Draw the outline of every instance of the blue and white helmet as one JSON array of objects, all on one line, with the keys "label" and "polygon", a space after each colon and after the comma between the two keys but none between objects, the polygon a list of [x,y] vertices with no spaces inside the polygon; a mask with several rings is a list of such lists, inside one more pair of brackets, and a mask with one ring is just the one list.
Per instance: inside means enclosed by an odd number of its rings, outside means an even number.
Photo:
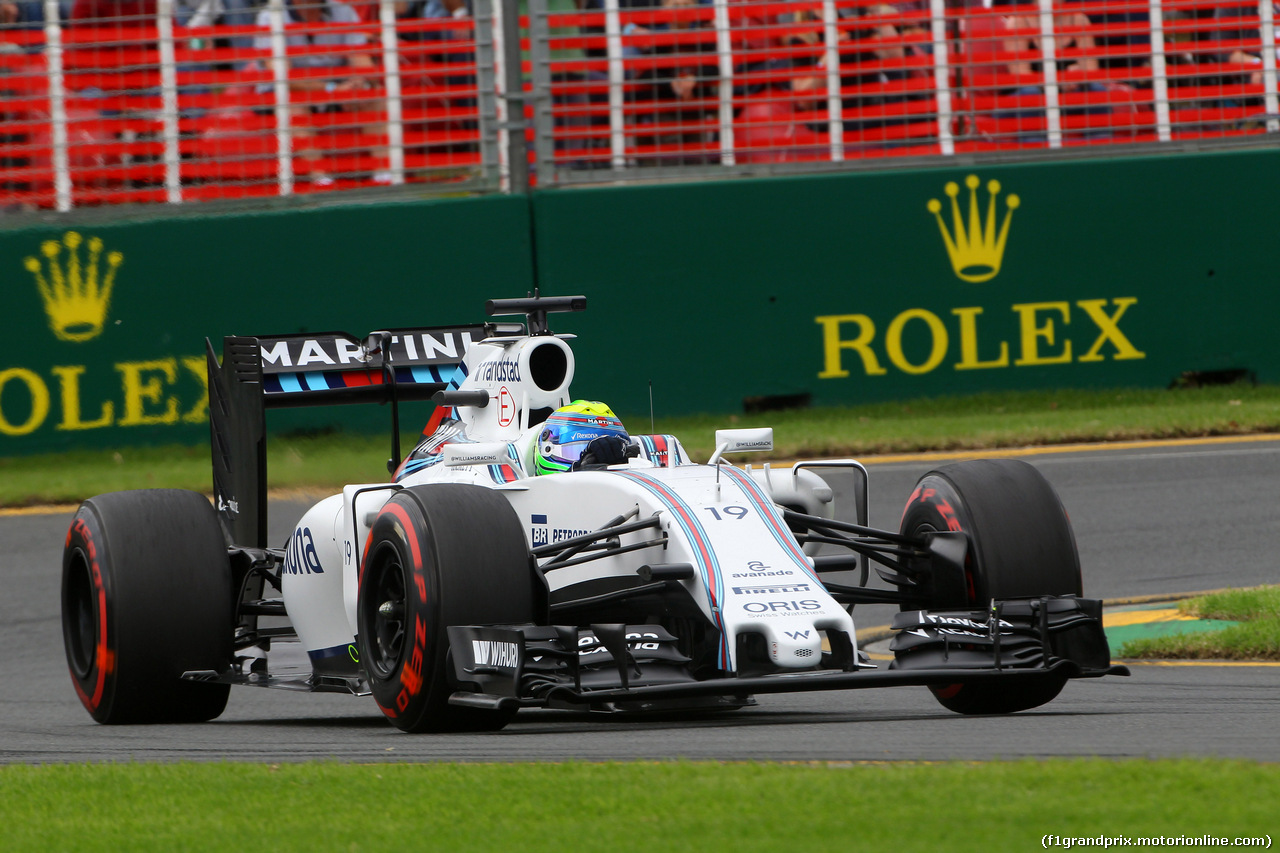
[{"label": "blue and white helmet", "polygon": [[619,419],[606,404],[595,401],[578,400],[556,410],[542,425],[534,450],[535,462],[535,473],[539,475],[569,471],[581,457],[589,442],[602,436],[617,436],[629,442],[629,436]]}]

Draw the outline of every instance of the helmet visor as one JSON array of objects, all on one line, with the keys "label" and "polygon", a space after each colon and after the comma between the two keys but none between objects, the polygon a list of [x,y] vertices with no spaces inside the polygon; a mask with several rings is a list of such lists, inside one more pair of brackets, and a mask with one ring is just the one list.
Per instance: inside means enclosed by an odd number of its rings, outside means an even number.
[{"label": "helmet visor", "polygon": [[563,444],[556,445],[554,453],[556,458],[561,461],[569,463],[577,462],[581,457],[586,448],[589,443],[590,439],[586,440],[574,441]]},{"label": "helmet visor", "polygon": [[539,439],[539,451],[543,457],[567,465],[571,465],[579,460],[592,440],[605,435],[618,435],[626,440],[628,434],[616,418],[611,418],[606,420],[596,419],[589,421],[576,419],[548,425]]}]

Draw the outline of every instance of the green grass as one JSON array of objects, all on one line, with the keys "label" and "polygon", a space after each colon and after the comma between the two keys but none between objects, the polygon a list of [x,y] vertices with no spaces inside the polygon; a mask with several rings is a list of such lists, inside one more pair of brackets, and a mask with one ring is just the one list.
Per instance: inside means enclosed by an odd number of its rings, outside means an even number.
[{"label": "green grass", "polygon": [[[75,502],[90,496],[116,490],[147,488],[183,488],[208,493],[212,490],[209,446],[171,446],[131,447],[100,451],[81,451],[0,459],[0,506],[18,506]],[[349,482],[384,481],[388,476],[385,464],[390,452],[390,439],[356,434],[340,434],[315,437],[284,437],[268,440],[268,469],[271,488],[334,491]],[[418,438],[408,435],[402,444],[406,453]]]},{"label": "green grass", "polygon": [[777,456],[863,455],[941,450],[968,450],[1084,442],[1242,434],[1280,430],[1280,387],[1235,385],[1173,391],[1159,390],[1006,392],[823,409],[799,410],[729,418],[706,417],[671,420],[683,443],[698,457],[711,453],[714,429],[729,426],[774,426]]},{"label": "green grass", "polygon": [[199,764],[18,766],[0,767],[0,810],[6,851],[49,850],[327,850],[711,851],[980,850],[996,852],[1041,849],[1041,837],[1172,836],[1260,837],[1276,832],[1275,803],[1280,800],[1280,766],[1223,760],[1121,761],[1081,759],[987,763],[665,763],[491,765]]},{"label": "green grass", "polygon": [[1198,632],[1130,641],[1121,647],[1120,656],[1126,658],[1161,659],[1273,660],[1280,660],[1280,585],[1224,591],[1185,600],[1178,604],[1179,611],[1196,618],[1238,621],[1242,623],[1218,631]]},{"label": "green grass", "polygon": [[1182,613],[1200,618],[1206,618],[1239,621],[1263,619],[1280,619],[1280,586],[1273,585],[1221,591],[1179,602],[1178,608]]},{"label": "green grass", "polygon": [[[712,453],[716,428],[774,426],[776,450],[771,456],[752,454],[751,461],[821,456],[855,456],[936,450],[970,450],[1082,442],[1245,434],[1280,431],[1280,387],[1236,385],[1169,391],[1160,390],[1009,392],[846,407],[796,410],[752,415],[658,418],[655,431],[677,435],[695,459],[706,459]],[[211,488],[208,447],[140,447],[0,459],[0,505],[11,506],[77,501],[88,496],[118,489],[176,487],[208,492]],[[390,441],[384,436],[341,434],[317,437],[273,437],[269,442],[268,477],[272,488],[329,491],[344,483],[383,480]],[[632,414],[625,419],[634,433],[650,430],[649,416]],[[404,441],[405,452],[417,438],[408,434]]]}]

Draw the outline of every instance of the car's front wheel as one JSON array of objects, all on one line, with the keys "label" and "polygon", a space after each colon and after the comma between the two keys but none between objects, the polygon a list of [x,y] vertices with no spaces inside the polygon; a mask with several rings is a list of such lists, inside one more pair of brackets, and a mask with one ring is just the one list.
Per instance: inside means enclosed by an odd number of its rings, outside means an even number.
[{"label": "car's front wheel", "polygon": [[[964,570],[964,590],[956,600],[923,601],[914,606],[943,609],[984,608],[992,600],[1082,594],[1081,572],[1075,540],[1065,511],[1055,491],[1039,471],[1025,461],[1004,459],[960,462],[931,471],[919,481],[906,506],[900,532],[916,537],[934,531],[961,531],[970,540]],[[1043,705],[1056,697],[1066,683],[1063,675],[1019,679],[1016,686],[1007,683],[957,684],[929,688],[939,703],[953,711],[966,714],[1011,713]],[[896,655],[896,666],[907,670],[915,664],[909,653]]]},{"label": "car's front wheel", "polygon": [[449,672],[447,627],[451,625],[515,624],[534,621],[535,577],[527,542],[517,516],[503,495],[481,487],[461,484],[433,484],[401,490],[384,505],[371,529],[367,551],[361,569],[357,607],[360,653],[376,702],[394,725],[408,732],[496,730],[506,725],[515,712],[452,706],[447,701],[456,688]]}]

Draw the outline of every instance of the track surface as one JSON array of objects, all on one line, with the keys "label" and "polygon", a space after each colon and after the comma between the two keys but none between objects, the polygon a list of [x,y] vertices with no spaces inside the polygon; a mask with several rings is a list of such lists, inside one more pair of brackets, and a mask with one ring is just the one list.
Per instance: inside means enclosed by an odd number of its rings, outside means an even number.
[{"label": "track surface", "polygon": [[[758,707],[713,717],[606,719],[556,712],[526,712],[503,732],[488,735],[406,736],[388,726],[370,700],[234,688],[227,712],[214,723],[188,726],[104,727],[92,722],[74,695],[65,666],[59,616],[60,552],[70,513],[0,517],[0,643],[0,762],[217,760],[500,761],[587,759],[933,760],[1059,755],[1144,756],[1213,755],[1280,761],[1280,666],[1135,666],[1133,677],[1070,682],[1059,699],[1040,709],[1007,717],[965,718],[940,709],[922,687],[763,696]],[[1280,535],[1280,441],[1270,440],[1098,450],[1028,456],[1057,488],[1072,517],[1084,566],[1086,595],[1108,599],[1277,582]],[[937,462],[916,460],[871,465],[872,524],[895,530],[902,505],[918,477]],[[302,506],[272,505],[272,541],[282,541]],[[888,610],[862,607],[854,613],[860,627],[887,622]]]}]

